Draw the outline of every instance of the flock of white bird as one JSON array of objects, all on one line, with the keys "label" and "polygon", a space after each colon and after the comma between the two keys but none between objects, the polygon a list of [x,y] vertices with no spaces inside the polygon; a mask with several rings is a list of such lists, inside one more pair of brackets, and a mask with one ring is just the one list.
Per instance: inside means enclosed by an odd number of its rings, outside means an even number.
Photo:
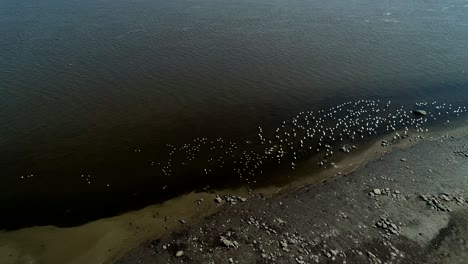
[{"label": "flock of white bird", "polygon": [[[424,102],[416,103],[415,109],[408,109],[402,106],[393,107],[390,101],[384,102],[377,100],[361,100],[353,102],[347,102],[325,110],[301,112],[290,120],[283,121],[279,127],[270,131],[265,131],[259,126],[258,140],[249,141],[240,143],[226,141],[221,138],[211,140],[207,138],[197,138],[190,142],[180,146],[166,145],[170,149],[167,161],[158,163],[151,162],[151,166],[159,166],[164,176],[169,177],[181,168],[194,166],[199,172],[188,170],[195,175],[214,173],[217,169],[223,169],[222,173],[226,173],[226,168],[248,183],[256,183],[255,176],[263,173],[267,162],[269,167],[273,163],[286,164],[294,169],[298,161],[314,155],[321,155],[328,159],[345,144],[351,144],[356,141],[365,140],[375,135],[382,135],[394,133],[396,137],[403,137],[412,130],[419,133],[428,131],[425,125],[434,121],[450,122],[449,118],[459,115],[467,111],[466,107],[455,107],[450,104],[434,102]],[[414,110],[420,110],[419,114],[415,114]],[[324,165],[323,160],[319,165]]]}]

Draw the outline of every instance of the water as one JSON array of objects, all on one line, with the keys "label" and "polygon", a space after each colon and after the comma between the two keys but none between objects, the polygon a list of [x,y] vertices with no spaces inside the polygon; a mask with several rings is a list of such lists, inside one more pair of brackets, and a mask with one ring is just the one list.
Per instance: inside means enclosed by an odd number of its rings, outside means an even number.
[{"label": "water", "polygon": [[[1,220],[0,229],[39,224],[73,225],[160,201],[186,191],[211,186],[231,186],[245,183],[228,167],[206,175],[206,159],[220,156],[208,149],[198,163],[170,174],[163,172],[158,164],[166,162],[173,146],[182,146],[200,138],[237,144],[236,155],[262,153],[262,147],[256,139],[259,125],[267,134],[302,111],[326,109],[345,102],[366,99],[389,101],[408,106],[423,100],[465,105],[468,98],[468,1],[340,1],[221,0],[171,1],[150,0],[128,1],[77,0],[73,1],[18,1],[0,0],[0,150],[0,209],[17,217]],[[270,178],[267,167],[258,182]]]}]

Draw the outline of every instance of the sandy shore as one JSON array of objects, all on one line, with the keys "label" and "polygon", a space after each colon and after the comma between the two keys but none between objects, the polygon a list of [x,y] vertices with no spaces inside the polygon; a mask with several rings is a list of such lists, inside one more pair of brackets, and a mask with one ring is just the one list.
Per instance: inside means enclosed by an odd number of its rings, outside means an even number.
[{"label": "sandy shore", "polygon": [[[468,137],[444,137],[411,141],[411,146],[403,148],[394,147],[380,158],[376,158],[357,170],[318,184],[309,184],[295,190],[267,197],[253,193],[245,200],[231,196],[222,196],[216,202],[212,199],[200,201],[193,206],[219,203],[220,210],[200,221],[191,222],[184,219],[172,219],[181,223],[178,231],[150,239],[114,262],[118,264],[140,263],[334,263],[468,263]],[[391,148],[381,146],[384,152]]]},{"label": "sandy shore", "polygon": [[[304,176],[284,175],[292,180],[287,186],[268,186],[252,190],[246,189],[218,190],[214,193],[189,193],[163,203],[113,217],[97,220],[84,225],[70,228],[61,228],[50,226],[32,227],[0,233],[0,263],[13,264],[26,263],[69,264],[90,263],[210,263],[227,263],[231,257],[237,263],[270,262],[314,263],[317,258],[321,262],[341,258],[349,263],[360,262],[350,257],[359,250],[365,257],[374,256],[384,261],[389,253],[380,248],[363,250],[370,245],[391,244],[404,254],[397,261],[404,262],[414,258],[404,252],[411,247],[420,251],[441,252],[426,247],[434,248],[433,240],[439,237],[439,233],[458,221],[463,221],[463,206],[457,205],[457,201],[442,201],[451,205],[452,212],[434,211],[427,207],[419,194],[439,195],[444,191],[450,194],[450,200],[466,197],[468,188],[464,174],[467,160],[459,150],[468,150],[467,126],[460,125],[424,134],[425,140],[416,135],[403,139],[382,138],[392,143],[384,148],[379,140],[367,144],[345,156],[333,166],[316,171],[317,165],[313,158],[297,169]],[[389,230],[374,228],[381,216],[389,218],[397,227],[398,237]],[[389,195],[368,196],[370,192],[376,189],[390,188]],[[234,243],[234,247],[227,247],[219,240],[221,236]],[[457,138],[438,138],[447,133]],[[214,201],[218,193],[221,197],[221,204]],[[175,257],[178,251],[184,252],[182,257]],[[282,240],[286,240],[287,248],[283,249]],[[391,233],[388,238],[382,237],[387,231]],[[290,238],[299,243],[292,244],[288,242]],[[237,197],[247,198],[245,202]],[[416,258],[416,264],[423,260]]]}]

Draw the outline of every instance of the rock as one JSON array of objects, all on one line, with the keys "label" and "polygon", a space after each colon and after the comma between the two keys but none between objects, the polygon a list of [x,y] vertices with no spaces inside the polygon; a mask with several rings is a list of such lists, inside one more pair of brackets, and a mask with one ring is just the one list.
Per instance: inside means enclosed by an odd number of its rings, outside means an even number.
[{"label": "rock", "polygon": [[219,196],[215,198],[214,201],[219,204],[220,202],[221,204],[222,200]]},{"label": "rock", "polygon": [[428,113],[424,110],[415,110],[411,112],[416,116],[426,116],[427,114]]},{"label": "rock", "polygon": [[451,200],[447,195],[443,194],[442,193],[441,198],[446,201],[450,201]]},{"label": "rock", "polygon": [[406,162],[408,160],[406,158],[402,158],[400,159],[402,162]]},{"label": "rock", "polygon": [[299,264],[305,264],[306,263],[303,259],[299,258],[295,258],[296,262]]},{"label": "rock", "polygon": [[391,234],[398,235],[400,230],[398,226],[396,224],[395,225],[391,219],[383,216],[381,216],[380,220],[375,223],[375,226],[378,228],[385,230],[387,234]]},{"label": "rock", "polygon": [[238,243],[235,241],[231,241],[222,236],[221,235],[220,241],[224,246],[229,247],[237,248]]},{"label": "rock", "polygon": [[287,222],[279,218],[278,218],[276,219],[279,224],[282,225],[280,224],[284,224]]},{"label": "rock", "polygon": [[184,254],[184,252],[182,251],[177,251],[176,255],[174,256],[178,257],[182,257]]},{"label": "rock", "polygon": [[186,221],[182,219],[180,219],[179,222],[183,224],[186,224]]},{"label": "rock", "polygon": [[288,245],[286,241],[280,241],[280,245],[284,248],[287,248]]},{"label": "rock", "polygon": [[380,189],[374,189],[373,192],[375,195],[381,195],[382,193]]}]

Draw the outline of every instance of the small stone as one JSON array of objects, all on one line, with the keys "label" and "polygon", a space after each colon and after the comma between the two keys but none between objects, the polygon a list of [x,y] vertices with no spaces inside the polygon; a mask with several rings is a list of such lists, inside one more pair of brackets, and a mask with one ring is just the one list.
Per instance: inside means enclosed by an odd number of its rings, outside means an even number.
[{"label": "small stone", "polygon": [[285,224],[287,222],[279,218],[276,219],[280,225],[283,224]]},{"label": "small stone", "polygon": [[376,188],[376,189],[373,190],[373,193],[376,195],[381,195],[382,194],[381,190]]},{"label": "small stone", "polygon": [[306,262],[300,258],[295,258],[296,262],[299,264],[305,264]]},{"label": "small stone", "polygon": [[224,237],[221,237],[220,240],[223,245],[227,247],[231,247],[236,248],[238,245],[239,244],[235,241],[233,242],[229,240]]},{"label": "small stone", "polygon": [[176,257],[180,257],[184,255],[184,252],[182,251],[177,251],[176,256]]},{"label": "small stone", "polygon": [[285,241],[280,241],[280,243],[283,248],[287,248],[288,245],[287,244]]},{"label": "small stone", "polygon": [[214,200],[215,202],[219,204],[220,202],[221,204],[222,200],[220,197],[216,197]]},{"label": "small stone", "polygon": [[442,193],[441,198],[444,199],[446,201],[450,201],[450,199],[447,195],[443,194]]},{"label": "small stone", "polygon": [[406,158],[402,158],[400,159],[402,162],[406,162],[408,160]]},{"label": "small stone", "polygon": [[425,116],[427,115],[427,111],[423,110],[414,110],[413,113],[415,116]]}]

